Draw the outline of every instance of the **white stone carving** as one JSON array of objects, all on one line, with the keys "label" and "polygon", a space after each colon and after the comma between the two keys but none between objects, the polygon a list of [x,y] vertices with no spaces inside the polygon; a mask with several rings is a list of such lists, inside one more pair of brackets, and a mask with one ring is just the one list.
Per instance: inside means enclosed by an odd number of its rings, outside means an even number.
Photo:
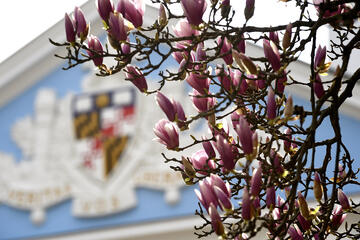
[{"label": "white stone carving", "polygon": [[[90,217],[101,216],[118,212],[135,207],[138,201],[135,193],[136,187],[142,187],[159,190],[163,190],[165,199],[168,204],[176,204],[180,198],[179,189],[184,186],[181,176],[170,169],[165,163],[160,153],[166,151],[165,147],[153,141],[153,127],[157,121],[165,116],[156,104],[152,96],[148,97],[137,93],[136,97],[134,118],[129,121],[123,121],[121,126],[113,130],[118,134],[131,136],[121,155],[121,161],[116,165],[106,179],[99,177],[103,172],[100,162],[103,157],[99,152],[93,156],[98,172],[90,173],[81,165],[84,158],[83,152],[89,149],[90,140],[77,140],[74,131],[74,120],[73,109],[78,112],[84,112],[93,107],[94,102],[90,101],[91,94],[95,94],[121,88],[132,88],[131,83],[121,80],[125,77],[119,74],[106,78],[95,77],[92,73],[82,81],[83,94],[81,99],[74,104],[74,100],[77,95],[70,93],[61,99],[57,97],[54,89],[42,89],[38,91],[34,106],[34,115],[21,118],[13,125],[11,136],[21,150],[23,159],[17,163],[9,153],[0,153],[0,202],[18,208],[31,211],[30,218],[34,224],[40,224],[46,220],[46,209],[69,198],[73,199],[72,206],[72,214],[77,217]],[[165,89],[165,94],[182,102],[186,113],[193,112],[190,102],[184,102],[186,91],[173,87]],[[105,125],[118,121],[116,110],[108,108],[101,115],[102,121]],[[122,94],[115,92],[112,102],[119,105],[131,102],[131,96],[129,92]],[[181,141],[184,145],[192,141],[187,139],[182,136]],[[178,157],[177,153],[165,153]]]}]

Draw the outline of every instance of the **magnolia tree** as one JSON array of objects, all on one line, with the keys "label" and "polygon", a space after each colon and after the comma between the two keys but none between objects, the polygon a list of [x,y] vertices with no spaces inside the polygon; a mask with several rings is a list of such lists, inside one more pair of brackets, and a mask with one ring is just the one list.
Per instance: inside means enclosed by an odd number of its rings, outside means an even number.
[{"label": "magnolia tree", "polygon": [[[251,239],[260,231],[265,229],[269,239],[326,239],[330,234],[339,240],[345,237],[356,239],[360,236],[359,222],[342,224],[350,213],[359,219],[359,213],[356,209],[360,205],[347,197],[342,189],[349,185],[359,186],[356,176],[359,170],[353,167],[354,160],[343,141],[339,119],[339,107],[352,95],[352,91],[360,77],[360,67],[351,75],[345,75],[352,51],[360,46],[360,29],[356,26],[360,11],[360,2],[356,0],[292,0],[300,13],[296,21],[276,26],[252,26],[248,21],[256,14],[255,0],[244,0],[244,11],[234,11],[230,0],[152,0],[159,8],[158,19],[147,27],[143,26],[144,6],[142,0],[121,0],[116,4],[108,0],[96,0],[96,6],[103,23],[107,40],[105,44],[90,33],[89,24],[80,8],[76,7],[72,16],[65,14],[66,43],[52,43],[67,50],[67,54],[59,57],[68,60],[68,69],[91,60],[98,69],[98,75],[106,76],[125,71],[127,81],[131,81],[143,94],[156,94],[156,101],[167,117],[159,120],[154,129],[157,140],[169,150],[180,152],[190,148],[194,154],[179,159],[163,156],[175,171],[181,172],[185,183],[189,185],[198,183],[195,193],[199,201],[199,207],[196,212],[203,220],[203,225],[195,227],[198,238],[214,234],[223,239]],[[197,114],[190,115],[184,111],[181,103],[164,95],[161,90],[169,81],[186,82],[192,89],[189,95]],[[289,65],[297,60],[306,47],[312,52],[309,73],[296,80],[289,69]],[[179,139],[180,131],[187,132],[196,121],[205,121],[211,134],[199,139],[190,135],[192,143],[185,146]],[[299,85],[308,91],[307,107],[294,104],[289,91]],[[330,49],[316,40],[321,26],[328,26],[335,35],[338,41],[330,41]],[[264,55],[255,57],[246,51],[246,44],[260,44]],[[327,121],[331,138],[317,140],[318,129]],[[147,77],[155,72],[161,78],[156,89],[148,89]],[[330,63],[337,60],[330,79],[325,82],[323,76],[329,71]],[[174,71],[169,70],[167,60],[174,58],[178,64],[178,69]],[[273,0],[275,7],[289,1],[284,0],[278,1]],[[106,58],[113,60],[113,65],[107,65],[102,62]],[[234,21],[237,15],[243,18],[244,22]],[[317,16],[308,14],[313,9],[317,10]],[[183,12],[173,12],[181,6]],[[169,22],[175,22],[176,26],[170,26]]]}]

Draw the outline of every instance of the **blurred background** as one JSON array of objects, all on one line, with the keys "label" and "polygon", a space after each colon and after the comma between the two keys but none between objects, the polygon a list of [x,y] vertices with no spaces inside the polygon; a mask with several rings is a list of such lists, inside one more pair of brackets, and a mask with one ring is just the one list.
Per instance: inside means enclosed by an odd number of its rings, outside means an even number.
[{"label": "blurred background", "polygon": [[[0,239],[145,239],[155,240],[168,239],[195,239],[193,226],[203,222],[193,214],[198,207],[193,187],[184,186],[181,177],[170,170],[161,157],[161,152],[174,156],[153,140],[153,125],[164,116],[153,100],[138,94],[121,73],[108,78],[95,77],[96,70],[91,62],[65,71],[61,69],[67,64],[53,54],[67,54],[49,43],[49,38],[60,43],[65,42],[64,12],[72,13],[74,6],[80,6],[91,26],[90,32],[106,42],[106,36],[103,31],[94,1],[76,0],[49,1],[41,0],[29,1],[19,0],[15,1],[3,1],[0,10],[0,27],[2,34],[0,40],[0,230]],[[290,22],[298,12],[289,4],[273,7],[278,1],[269,1],[256,1],[255,16],[249,23],[267,26]],[[342,118],[344,138],[355,158],[360,157],[356,133],[360,132],[360,111],[359,89],[356,87],[353,99],[344,105]],[[195,110],[186,99],[189,87],[169,84],[165,91],[166,95],[183,102],[186,113],[191,113]],[[291,66],[293,76],[306,81],[309,55],[306,49],[297,65]],[[151,25],[157,17],[158,11],[157,6],[146,0],[145,25]],[[294,89],[295,104],[305,104],[309,93],[304,89]],[[252,56],[262,55],[262,47],[248,44],[246,53]],[[325,27],[318,39],[325,44],[333,36]],[[207,131],[200,125],[195,127],[192,134],[199,137]],[[329,137],[326,123],[319,133],[319,138]],[[359,189],[347,189],[354,200],[358,199]],[[243,1],[232,6],[242,14],[244,5]],[[177,68],[173,61],[168,61],[166,68]],[[244,22],[240,14],[234,21]],[[151,84],[155,84],[156,76],[152,76]],[[190,140],[182,136],[184,145]],[[191,156],[192,152],[187,151],[182,155]],[[86,133],[94,127],[95,133]],[[181,8],[173,10],[181,12]]]}]

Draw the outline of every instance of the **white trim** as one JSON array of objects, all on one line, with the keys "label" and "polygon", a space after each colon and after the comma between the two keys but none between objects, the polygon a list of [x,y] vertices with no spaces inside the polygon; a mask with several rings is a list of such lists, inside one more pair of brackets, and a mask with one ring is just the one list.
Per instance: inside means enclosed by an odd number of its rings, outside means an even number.
[{"label": "white trim", "polygon": [[[141,239],[155,239],[159,240],[161,239],[182,240],[191,238],[186,238],[186,236],[194,236],[190,239],[194,239],[197,237],[193,234],[195,225],[200,225],[203,223],[201,218],[192,216],[193,217],[186,217],[168,220],[164,220],[153,222],[137,224],[120,226],[120,227],[98,230],[93,230],[82,233],[78,233],[41,238],[33,238],[36,239],[61,240],[118,240]],[[209,239],[217,239],[216,237]]]}]

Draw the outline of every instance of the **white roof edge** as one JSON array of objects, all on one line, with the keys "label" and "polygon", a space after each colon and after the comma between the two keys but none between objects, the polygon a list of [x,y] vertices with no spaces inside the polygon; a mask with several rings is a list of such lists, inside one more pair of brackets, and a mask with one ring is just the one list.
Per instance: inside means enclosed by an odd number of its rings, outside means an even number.
[{"label": "white roof edge", "polygon": [[[143,239],[151,239],[155,235],[160,236],[164,234],[174,234],[175,232],[192,231],[195,225],[202,225],[202,220],[200,217],[190,216],[187,217],[183,217],[170,219],[157,220],[159,221],[146,222],[120,226],[111,228],[94,230],[85,230],[85,232],[72,233],[66,234],[62,234],[58,236],[45,237],[46,239],[51,240],[104,240],[102,239],[112,240]],[[44,239],[43,237],[37,239]]]}]

